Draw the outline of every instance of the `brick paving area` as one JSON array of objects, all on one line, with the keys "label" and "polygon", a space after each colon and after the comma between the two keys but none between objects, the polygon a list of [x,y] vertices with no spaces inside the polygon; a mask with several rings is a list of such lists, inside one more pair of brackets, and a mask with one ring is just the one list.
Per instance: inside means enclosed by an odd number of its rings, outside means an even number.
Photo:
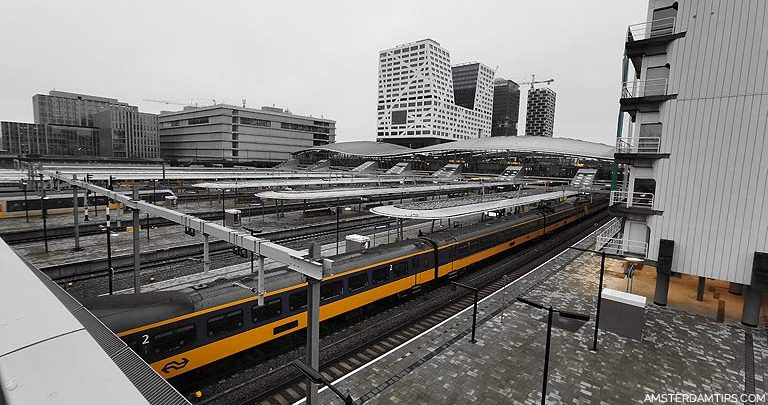
[{"label": "brick paving area", "polygon": [[[599,257],[567,251],[508,288],[506,293],[498,293],[479,306],[477,344],[469,342],[470,310],[466,312],[337,384],[342,391],[348,390],[360,404],[419,404],[424,403],[455,404],[538,404],[540,396],[547,312],[512,302],[517,295],[561,309],[589,314],[594,317]],[[756,393],[764,393],[768,356],[768,346],[765,330],[753,331],[737,325],[723,324],[702,316],[649,305],[646,309],[646,320],[642,342],[601,330],[598,352],[589,351],[595,322],[591,320],[574,332],[553,328],[551,360],[547,404],[621,404],[642,403],[648,393],[718,393],[739,394],[745,392],[745,335],[752,334]],[[342,403],[327,390],[320,394],[320,403]]]}]

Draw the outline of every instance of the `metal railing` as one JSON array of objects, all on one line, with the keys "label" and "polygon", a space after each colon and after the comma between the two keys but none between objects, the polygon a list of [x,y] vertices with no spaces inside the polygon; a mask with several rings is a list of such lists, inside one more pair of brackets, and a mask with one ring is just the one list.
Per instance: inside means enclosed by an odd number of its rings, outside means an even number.
[{"label": "metal railing", "polygon": [[644,258],[647,257],[648,249],[648,243],[639,241],[630,240],[626,240],[620,237],[614,237],[610,238],[601,236],[598,236],[596,242],[600,250],[604,250],[606,253],[618,255],[627,255],[640,256]]},{"label": "metal railing", "polygon": [[628,208],[635,207],[653,209],[654,203],[654,194],[650,193],[630,192],[618,190],[615,190],[610,192],[610,205],[621,205]]},{"label": "metal railing", "polygon": [[645,137],[642,136],[638,137],[627,137],[617,138],[616,145],[616,153],[635,154],[658,154],[660,150],[660,137]]},{"label": "metal railing", "polygon": [[611,239],[621,231],[621,221],[617,218],[613,218],[599,229],[598,230],[598,235],[596,239],[596,250],[600,250],[604,248],[605,242]]},{"label": "metal railing", "polygon": [[665,95],[667,94],[668,86],[668,80],[665,78],[661,78],[657,79],[652,79],[640,81],[632,81],[624,82],[622,86],[621,98],[635,98],[652,96]]},{"label": "metal railing", "polygon": [[675,31],[675,25],[676,17],[668,17],[647,22],[635,24],[628,26],[627,37],[627,42],[637,41],[665,35],[672,35]]}]

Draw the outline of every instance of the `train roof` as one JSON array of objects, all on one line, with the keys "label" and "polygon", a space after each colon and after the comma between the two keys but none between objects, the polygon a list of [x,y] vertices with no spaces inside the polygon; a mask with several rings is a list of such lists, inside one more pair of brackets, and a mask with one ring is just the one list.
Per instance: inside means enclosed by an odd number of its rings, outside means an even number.
[{"label": "train roof", "polygon": [[[193,312],[195,308],[194,303],[189,296],[181,291],[162,291],[131,294],[107,295],[87,298],[83,300],[83,304],[108,327],[114,331],[122,331],[136,327],[137,320],[141,324],[149,324]],[[126,314],[138,311],[142,313],[140,321]]]}]

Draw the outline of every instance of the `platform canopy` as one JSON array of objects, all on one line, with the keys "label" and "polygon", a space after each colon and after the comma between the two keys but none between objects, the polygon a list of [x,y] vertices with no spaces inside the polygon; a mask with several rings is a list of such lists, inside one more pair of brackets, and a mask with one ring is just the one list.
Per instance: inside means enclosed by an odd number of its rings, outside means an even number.
[{"label": "platform canopy", "polygon": [[315,147],[294,153],[296,155],[313,151],[321,151],[367,158],[402,157],[420,155],[435,155],[455,153],[525,153],[554,155],[603,160],[614,160],[615,147],[610,145],[568,138],[518,136],[509,137],[488,137],[448,142],[416,149],[410,149],[405,147],[384,142],[361,141],[336,143],[319,147]]},{"label": "platform canopy", "polygon": [[512,185],[517,183],[510,181],[502,181],[500,182],[487,182],[483,183],[475,182],[466,182],[459,184],[448,184],[422,185],[382,188],[377,187],[361,188],[343,188],[320,190],[280,191],[267,191],[255,194],[263,199],[288,200],[329,200],[359,197],[368,197],[388,195],[408,195],[416,193],[427,193],[431,192],[442,193],[449,191],[460,191],[478,189],[485,187]]},{"label": "platform canopy", "polygon": [[580,194],[576,191],[563,190],[559,191],[541,193],[513,198],[495,199],[491,201],[484,201],[480,197],[476,203],[457,205],[438,205],[433,207],[429,202],[416,204],[402,205],[382,206],[371,208],[370,212],[378,215],[395,218],[432,220],[457,218],[528,205],[542,201],[558,199]]}]

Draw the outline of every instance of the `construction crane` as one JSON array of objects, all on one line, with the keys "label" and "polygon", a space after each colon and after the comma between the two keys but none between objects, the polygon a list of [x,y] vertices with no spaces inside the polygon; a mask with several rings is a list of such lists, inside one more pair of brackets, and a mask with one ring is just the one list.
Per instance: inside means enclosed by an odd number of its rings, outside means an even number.
[{"label": "construction crane", "polygon": [[545,83],[549,86],[553,81],[554,83],[554,79],[543,80],[537,81],[535,79],[535,74],[531,74],[531,81],[527,82],[521,82],[517,84],[521,85],[530,84],[532,90],[534,88],[534,84],[540,84]]}]

